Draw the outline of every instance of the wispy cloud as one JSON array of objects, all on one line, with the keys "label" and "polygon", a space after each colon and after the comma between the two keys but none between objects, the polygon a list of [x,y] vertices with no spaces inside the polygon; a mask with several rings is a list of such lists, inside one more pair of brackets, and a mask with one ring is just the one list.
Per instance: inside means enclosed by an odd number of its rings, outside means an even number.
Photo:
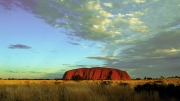
[{"label": "wispy cloud", "polygon": [[51,50],[53,51],[48,51],[51,52],[57,52],[59,51]]},{"label": "wispy cloud", "polygon": [[[68,29],[63,33],[74,39],[75,37],[81,39],[85,39],[89,40],[115,43],[116,42],[124,42],[125,39],[127,43],[128,42],[134,40],[140,40],[148,38],[152,36],[152,34],[156,34],[155,32],[151,32],[159,27],[164,30],[163,26],[166,27],[170,27],[164,25],[175,24],[179,24],[180,20],[177,20],[180,16],[176,14],[179,9],[179,5],[178,7],[179,2],[178,0],[170,1],[167,0],[159,2],[150,1],[142,0],[129,0],[125,1],[121,0],[118,2],[115,0],[111,0],[111,2],[95,1],[74,0],[69,1],[65,0],[61,1],[54,0],[52,1],[44,0],[43,3],[40,1],[30,0],[32,1],[10,1],[12,2],[6,1],[0,1],[1,5],[6,8],[13,9],[14,5],[31,13],[36,15],[39,18],[44,20],[48,24],[54,27]],[[75,45],[79,45],[79,43],[69,42],[70,44]],[[166,15],[160,18],[161,14]],[[158,6],[162,4],[164,6]],[[121,13],[118,11],[121,10]]]},{"label": "wispy cloud", "polygon": [[7,48],[12,49],[30,49],[32,47],[21,44],[16,44],[14,45],[9,45],[9,47]]},{"label": "wispy cloud", "polygon": [[66,41],[69,43],[73,45],[80,45],[82,44],[72,42]]},{"label": "wispy cloud", "polygon": [[105,60],[116,60],[116,57],[114,56],[87,56],[86,58],[92,59]]},{"label": "wispy cloud", "polygon": [[[149,71],[156,71],[169,70],[170,67],[175,69],[170,70],[177,74],[176,68],[180,66],[179,62],[180,52],[180,31],[179,27],[180,21],[180,12],[179,8],[180,0],[126,0],[111,0],[111,2],[107,2],[98,0],[94,1],[78,0],[46,0],[42,1],[32,0],[17,0],[19,1],[11,0],[1,0],[0,3],[5,9],[10,10],[14,8],[15,6],[25,10],[33,14],[38,18],[44,20],[45,22],[53,27],[62,28],[67,32],[62,32],[62,34],[65,34],[72,39],[71,42],[68,41],[69,44],[74,45],[83,45],[81,44],[73,41],[82,40],[88,40],[96,42],[102,42],[104,45],[98,45],[96,48],[100,49],[103,53],[98,56],[88,56],[84,58],[102,60],[106,66],[112,67],[123,68],[135,73],[144,75],[148,74],[150,75]],[[15,45],[10,45],[9,48],[12,49],[28,49],[32,47],[19,44]],[[162,75],[157,73],[153,75]],[[88,48],[84,44],[83,47]]]},{"label": "wispy cloud", "polygon": [[71,65],[69,64],[61,64],[64,65]]},{"label": "wispy cloud", "polygon": [[133,0],[137,3],[145,3],[147,1],[145,0]]},{"label": "wispy cloud", "polygon": [[21,72],[23,71],[11,70],[4,70],[5,72],[12,73],[33,73],[34,74],[43,73],[45,72],[32,71],[25,71]]},{"label": "wispy cloud", "polygon": [[32,73],[36,74],[41,73],[45,73],[43,72],[33,71],[29,71],[26,73]]},{"label": "wispy cloud", "polygon": [[[180,33],[179,35],[180,29],[175,29],[177,30],[167,31],[166,31],[159,33],[153,37],[148,40],[144,41],[141,43],[135,43],[130,47],[125,48],[115,55],[117,57],[112,57],[112,59],[109,57],[105,55],[106,56],[89,56],[85,58],[102,60],[104,61],[104,65],[108,67],[115,67],[126,70],[130,70],[131,72],[131,75],[135,76],[133,77],[144,76],[152,76],[152,74],[148,72],[150,71],[154,73],[153,74],[155,78],[161,75],[169,75],[169,76],[178,74],[177,70],[179,70],[180,64],[179,62],[180,58],[180,46],[179,41]],[[112,54],[114,54],[115,51],[108,51]],[[119,45],[117,44],[113,47],[117,47]],[[170,72],[166,71],[168,70],[172,71]],[[158,72],[153,72],[154,71],[160,71]],[[108,48],[104,50],[109,50]],[[131,69],[133,70],[132,72]],[[139,72],[139,76],[138,74]]]},{"label": "wispy cloud", "polygon": [[82,65],[78,64],[80,65],[74,65],[79,68],[82,67],[89,67],[89,65]]},{"label": "wispy cloud", "polygon": [[[114,0],[111,1],[111,3],[106,2],[94,1],[82,1],[84,0],[76,1],[51,1],[45,0],[44,2],[31,0],[32,1],[15,1],[11,2],[5,1],[1,1],[1,5],[5,7],[13,8],[12,4],[13,5],[15,5],[29,12],[34,14],[39,18],[45,20],[46,23],[49,24],[54,27],[59,27],[63,28],[68,29],[66,33],[63,33],[69,36],[78,37],[82,39],[86,39],[90,40],[108,42],[112,42],[123,37],[122,33],[126,33],[122,29],[124,28],[131,27],[131,32],[143,33],[147,32],[148,28],[141,19],[140,17],[144,14],[144,10],[133,11],[130,14],[116,13],[112,11],[117,11],[117,7],[119,10],[119,7],[124,6],[121,2],[117,2]],[[118,16],[119,15],[125,15],[129,17],[127,18]],[[137,2],[144,2],[144,0],[134,0]],[[139,29],[135,26],[137,25],[142,28]],[[77,43],[71,43],[74,45],[80,45]],[[46,13],[43,12],[46,11]]]},{"label": "wispy cloud", "polygon": [[24,73],[26,72],[22,72],[10,70],[5,70],[5,72],[12,73]]}]

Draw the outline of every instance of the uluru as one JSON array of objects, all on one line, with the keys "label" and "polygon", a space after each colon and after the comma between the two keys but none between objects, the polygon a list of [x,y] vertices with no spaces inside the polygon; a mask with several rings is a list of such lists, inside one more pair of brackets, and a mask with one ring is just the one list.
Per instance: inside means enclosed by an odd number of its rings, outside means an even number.
[{"label": "uluru", "polygon": [[97,67],[94,67],[90,68],[80,68],[69,70],[64,73],[63,78],[65,80],[72,80],[76,77],[79,77],[84,80],[130,80],[131,78],[127,72],[125,71],[113,68]]}]

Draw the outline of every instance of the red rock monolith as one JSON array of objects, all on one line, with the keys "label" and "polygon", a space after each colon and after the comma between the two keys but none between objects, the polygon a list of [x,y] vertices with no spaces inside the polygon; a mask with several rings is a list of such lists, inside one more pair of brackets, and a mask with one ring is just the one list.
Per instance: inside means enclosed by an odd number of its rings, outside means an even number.
[{"label": "red rock monolith", "polygon": [[129,80],[131,79],[127,72],[126,71],[118,70],[120,69],[110,68],[98,67],[95,67],[91,68],[80,68],[67,71],[65,73],[63,76],[63,79],[66,80],[73,80],[71,79],[75,76],[78,76],[85,80]]}]

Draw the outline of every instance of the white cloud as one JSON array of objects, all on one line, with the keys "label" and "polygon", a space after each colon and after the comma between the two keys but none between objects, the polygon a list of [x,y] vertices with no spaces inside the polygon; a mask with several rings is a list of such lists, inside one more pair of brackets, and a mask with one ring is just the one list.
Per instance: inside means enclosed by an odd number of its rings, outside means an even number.
[{"label": "white cloud", "polygon": [[136,40],[132,38],[127,39],[115,40],[115,43],[118,44],[127,44],[134,43]]},{"label": "white cloud", "polygon": [[158,2],[160,0],[155,0],[153,1]]},{"label": "white cloud", "polygon": [[121,17],[119,18],[126,16],[120,13],[116,16],[119,17]]},{"label": "white cloud", "polygon": [[103,3],[104,5],[108,7],[112,7],[112,3]]},{"label": "white cloud", "polygon": [[87,56],[86,58],[92,59],[105,60],[115,60],[117,58],[114,56]]},{"label": "white cloud", "polygon": [[163,54],[161,53],[166,54],[175,54],[180,52],[180,49],[176,49],[172,48],[173,49],[157,49],[152,53],[159,54]]},{"label": "white cloud", "polygon": [[133,31],[143,33],[147,33],[148,31],[148,26],[143,25],[141,26],[130,26],[130,27]]},{"label": "white cloud", "polygon": [[128,4],[129,2],[128,1],[124,1],[123,4]]},{"label": "white cloud", "polygon": [[106,47],[102,45],[98,45],[98,48],[104,50],[105,48]]},{"label": "white cloud", "polygon": [[145,3],[147,1],[145,0],[133,0],[137,3]]},{"label": "white cloud", "polygon": [[111,17],[114,16],[110,13],[106,11],[102,10],[101,11],[100,9],[99,14],[105,17]]},{"label": "white cloud", "polygon": [[96,28],[100,27],[97,25],[92,26],[95,28]]},{"label": "white cloud", "polygon": [[130,25],[140,24],[144,23],[141,21],[137,18],[130,18],[128,21]]},{"label": "white cloud", "polygon": [[136,17],[136,16],[140,16],[144,15],[144,13],[139,11],[135,11],[137,12],[133,12],[131,13],[125,14],[125,16]]}]

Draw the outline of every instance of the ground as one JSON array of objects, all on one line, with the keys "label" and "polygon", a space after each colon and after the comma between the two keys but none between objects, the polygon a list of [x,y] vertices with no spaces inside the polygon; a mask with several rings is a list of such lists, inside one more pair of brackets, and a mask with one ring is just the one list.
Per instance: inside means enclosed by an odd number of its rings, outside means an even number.
[{"label": "ground", "polygon": [[67,80],[0,80],[0,84],[64,84],[75,83],[79,82],[84,83],[101,83],[103,81],[108,81],[112,84],[110,85],[115,85],[121,83],[127,83],[131,85],[135,85],[149,83],[161,83],[168,84],[172,83],[172,84],[176,85],[180,84],[180,78],[161,78],[163,79],[147,80],[83,80],[79,81]]}]

